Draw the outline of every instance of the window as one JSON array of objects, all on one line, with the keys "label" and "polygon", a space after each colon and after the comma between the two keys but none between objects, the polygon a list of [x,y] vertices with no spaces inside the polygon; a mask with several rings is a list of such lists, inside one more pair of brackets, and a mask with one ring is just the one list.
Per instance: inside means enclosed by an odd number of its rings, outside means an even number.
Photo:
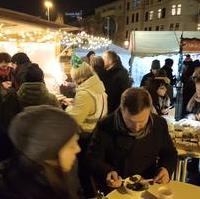
[{"label": "window", "polygon": [[163,8],[162,10],[161,17],[164,18],[165,18],[166,14],[166,8]]},{"label": "window", "polygon": [[159,31],[159,26],[156,26],[156,29],[154,30]]},{"label": "window", "polygon": [[158,9],[158,14],[157,16],[160,20],[161,16],[161,9]]},{"label": "window", "polygon": [[130,9],[130,2],[127,2],[127,11],[131,10]]},{"label": "window", "polygon": [[181,4],[178,4],[177,9],[177,15],[181,15]]},{"label": "window", "polygon": [[164,25],[161,25],[160,27],[160,31],[163,31],[164,29]]},{"label": "window", "polygon": [[134,23],[135,19],[135,14],[133,12],[132,17],[132,23]]},{"label": "window", "polygon": [[146,26],[144,29],[146,32],[148,30]]},{"label": "window", "polygon": [[148,17],[149,13],[147,11],[145,14],[145,21],[148,21]]},{"label": "window", "polygon": [[150,11],[149,16],[149,20],[151,21],[153,19],[154,11]]},{"label": "window", "polygon": [[180,4],[176,5],[172,5],[172,8],[171,12],[172,16],[179,15],[181,15],[182,7],[182,5]]},{"label": "window", "polygon": [[172,11],[171,9],[172,16],[176,15],[176,5],[172,5]]},{"label": "window", "polygon": [[152,27],[149,27],[149,31],[152,31]]},{"label": "window", "polygon": [[197,27],[197,31],[200,31],[200,24],[198,24]]},{"label": "window", "polygon": [[129,33],[129,32],[127,29],[126,34],[125,36],[127,40]]},{"label": "window", "polygon": [[170,24],[169,30],[171,31],[174,30],[174,24]]},{"label": "window", "polygon": [[136,13],[136,22],[140,21],[139,20],[139,13]]},{"label": "window", "polygon": [[126,21],[127,26],[129,23],[129,16],[127,16]]},{"label": "window", "polygon": [[140,5],[141,1],[142,0],[132,0],[132,5],[133,9],[135,9]]},{"label": "window", "polygon": [[176,23],[175,28],[175,30],[179,30],[180,24],[178,23]]},{"label": "window", "polygon": [[139,28],[135,28],[135,31],[139,30],[137,29]]}]

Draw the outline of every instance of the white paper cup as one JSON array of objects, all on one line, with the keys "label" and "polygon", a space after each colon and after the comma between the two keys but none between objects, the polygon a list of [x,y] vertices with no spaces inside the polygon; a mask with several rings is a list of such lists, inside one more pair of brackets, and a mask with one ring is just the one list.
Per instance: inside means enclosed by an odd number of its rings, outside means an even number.
[{"label": "white paper cup", "polygon": [[173,199],[173,193],[172,192],[169,188],[165,187],[160,187],[158,190],[158,195],[159,199]]}]

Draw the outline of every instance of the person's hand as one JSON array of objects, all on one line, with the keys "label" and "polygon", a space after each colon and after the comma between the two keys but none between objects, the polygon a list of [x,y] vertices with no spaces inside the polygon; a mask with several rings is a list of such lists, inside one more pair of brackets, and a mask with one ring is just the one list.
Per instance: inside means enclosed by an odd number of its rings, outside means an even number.
[{"label": "person's hand", "polygon": [[12,82],[10,81],[4,81],[6,82],[2,82],[2,84],[3,88],[7,90],[8,89],[12,86]]},{"label": "person's hand", "polygon": [[167,169],[163,167],[161,167],[157,176],[154,177],[154,183],[165,184],[169,183],[170,179],[169,174]]},{"label": "person's hand", "polygon": [[169,113],[169,109],[168,108],[166,109],[162,109],[161,111],[163,115],[167,115]]},{"label": "person's hand", "polygon": [[61,103],[67,106],[75,104],[74,103],[74,98],[65,98],[61,100]]},{"label": "person's hand", "polygon": [[107,184],[109,187],[115,188],[119,188],[122,184],[122,179],[118,174],[116,171],[112,171],[108,173],[106,178]]},{"label": "person's hand", "polygon": [[200,113],[199,113],[195,115],[196,120],[199,121],[200,121]]}]

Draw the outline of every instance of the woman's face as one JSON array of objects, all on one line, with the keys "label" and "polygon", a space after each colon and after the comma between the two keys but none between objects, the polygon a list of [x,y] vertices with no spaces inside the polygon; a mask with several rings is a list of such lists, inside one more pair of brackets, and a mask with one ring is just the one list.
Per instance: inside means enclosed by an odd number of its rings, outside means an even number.
[{"label": "woman's face", "polygon": [[162,85],[157,89],[157,92],[158,96],[164,97],[166,94],[167,90],[166,86]]},{"label": "woman's face", "polygon": [[63,171],[66,172],[70,171],[73,165],[75,160],[76,160],[76,154],[80,152],[81,150],[78,144],[78,137],[79,139],[78,135],[74,135],[61,149],[59,152],[58,156],[59,158],[60,165]]},{"label": "woman's face", "polygon": [[198,97],[200,97],[200,82],[198,82],[195,84],[196,88],[196,92]]}]

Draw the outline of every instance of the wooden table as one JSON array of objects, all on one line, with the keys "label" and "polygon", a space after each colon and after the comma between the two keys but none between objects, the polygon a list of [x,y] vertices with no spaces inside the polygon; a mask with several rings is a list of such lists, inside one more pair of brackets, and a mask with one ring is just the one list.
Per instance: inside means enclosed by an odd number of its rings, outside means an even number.
[{"label": "wooden table", "polygon": [[[147,192],[148,193],[145,193],[143,198],[141,199],[158,199],[159,197],[158,193],[158,189],[162,187],[166,187],[170,189],[173,194],[173,199],[200,199],[200,187],[185,183],[176,181],[171,181],[169,184],[165,185],[153,184],[155,185],[151,186]],[[115,190],[106,196],[109,199],[140,199],[135,197],[127,193],[124,194],[120,193],[116,190]]]}]

